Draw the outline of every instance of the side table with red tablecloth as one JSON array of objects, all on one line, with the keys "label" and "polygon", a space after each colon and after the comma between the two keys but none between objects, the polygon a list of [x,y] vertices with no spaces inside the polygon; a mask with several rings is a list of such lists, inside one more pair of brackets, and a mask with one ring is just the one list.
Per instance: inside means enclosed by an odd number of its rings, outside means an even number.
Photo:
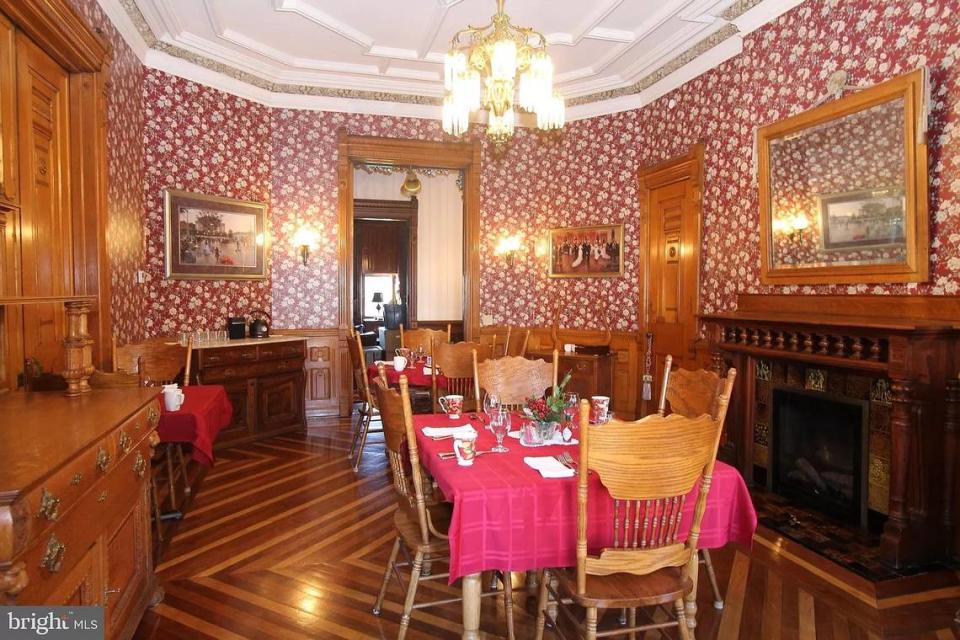
[{"label": "side table with red tablecloth", "polygon": [[193,459],[206,466],[212,466],[214,462],[213,446],[218,433],[231,422],[233,411],[223,386],[219,385],[195,385],[182,388],[185,400],[179,410],[171,412],[162,407],[160,419],[157,427],[157,431],[161,442],[191,443]]}]

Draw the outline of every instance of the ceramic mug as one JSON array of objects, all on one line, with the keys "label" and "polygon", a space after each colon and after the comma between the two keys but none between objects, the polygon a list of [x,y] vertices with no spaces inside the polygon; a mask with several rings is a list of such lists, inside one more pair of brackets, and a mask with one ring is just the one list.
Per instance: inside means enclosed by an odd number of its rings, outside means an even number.
[{"label": "ceramic mug", "polygon": [[606,396],[592,396],[590,399],[590,421],[594,424],[601,424],[607,422],[608,418],[609,406],[610,398]]},{"label": "ceramic mug", "polygon": [[164,404],[167,411],[177,411],[182,405],[184,401],[184,395],[183,391],[175,388],[171,389],[165,389],[163,393]]},{"label": "ceramic mug", "polygon": [[471,466],[476,456],[476,447],[477,433],[465,433],[455,437],[453,443],[453,449],[459,466]]},{"label": "ceramic mug", "polygon": [[399,372],[399,371],[403,371],[406,367],[408,362],[407,358],[403,356],[398,355],[394,357],[393,362],[394,369]]},{"label": "ceramic mug", "polygon": [[443,411],[447,414],[450,419],[459,419],[463,406],[464,397],[461,395],[448,395],[440,398],[439,403]]},{"label": "ceramic mug", "polygon": [[397,348],[394,355],[402,357],[407,360],[409,360],[411,353],[411,349],[407,348]]},{"label": "ceramic mug", "polygon": [[568,344],[564,344],[564,352],[569,353],[574,353],[576,350],[576,344],[570,343],[566,343]]}]

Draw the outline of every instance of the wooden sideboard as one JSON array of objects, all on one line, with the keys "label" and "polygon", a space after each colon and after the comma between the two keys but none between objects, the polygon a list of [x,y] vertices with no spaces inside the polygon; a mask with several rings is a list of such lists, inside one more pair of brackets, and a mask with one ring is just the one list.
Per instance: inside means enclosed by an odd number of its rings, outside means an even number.
[{"label": "wooden sideboard", "polygon": [[304,379],[305,337],[292,335],[258,339],[239,340],[197,349],[196,379],[201,384],[219,384],[224,386],[233,408],[233,421],[218,435],[217,446],[221,447],[305,428]]},{"label": "wooden sideboard", "polygon": [[160,599],[152,566],[149,481],[150,463],[160,411],[156,388],[97,390],[78,398],[66,398],[60,393],[11,393],[0,396],[0,503],[0,605],[103,605],[107,639],[131,638],[147,605]]},{"label": "wooden sideboard", "polygon": [[[559,356],[559,376],[561,381],[568,371],[572,373],[571,379],[566,388],[567,391],[578,393],[581,398],[589,398],[593,396],[602,396],[613,397],[613,375],[616,358],[616,354],[594,355],[561,352]],[[552,351],[541,351],[528,351],[527,358],[541,359],[552,362]]]}]

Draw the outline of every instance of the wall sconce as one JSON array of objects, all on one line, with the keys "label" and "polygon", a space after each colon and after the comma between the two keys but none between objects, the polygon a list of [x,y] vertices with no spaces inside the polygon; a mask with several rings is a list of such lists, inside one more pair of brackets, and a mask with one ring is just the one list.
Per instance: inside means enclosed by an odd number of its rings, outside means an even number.
[{"label": "wall sconce", "polygon": [[520,234],[514,234],[501,237],[494,250],[494,254],[500,256],[504,257],[508,265],[512,265],[514,257],[521,250],[522,240]]},{"label": "wall sconce", "polygon": [[793,243],[799,243],[802,239],[803,231],[809,227],[809,220],[806,215],[799,213],[793,216],[788,216],[777,218],[773,223],[773,232],[788,236]]},{"label": "wall sconce", "polygon": [[307,265],[309,255],[311,247],[314,246],[317,240],[317,235],[311,228],[302,225],[294,234],[292,240],[293,245],[297,247],[303,266]]}]

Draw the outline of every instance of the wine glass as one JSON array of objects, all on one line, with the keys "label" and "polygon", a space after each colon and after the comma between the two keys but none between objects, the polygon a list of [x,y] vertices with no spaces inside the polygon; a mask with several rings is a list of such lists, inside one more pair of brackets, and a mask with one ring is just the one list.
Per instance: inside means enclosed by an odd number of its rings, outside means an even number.
[{"label": "wine glass", "polygon": [[561,432],[564,440],[568,441],[572,439],[575,428],[577,425],[577,416],[579,400],[579,395],[575,392],[566,392],[564,395],[564,411],[565,423],[564,428]]},{"label": "wine glass", "polygon": [[488,426],[492,421],[493,414],[501,409],[501,404],[499,398],[496,394],[485,393],[483,404],[483,410],[488,418]]},{"label": "wine glass", "polygon": [[509,410],[499,409],[493,412],[491,416],[490,427],[497,441],[497,445],[490,450],[494,452],[507,452],[510,450],[503,445],[504,438],[510,429],[511,423],[511,418]]}]

